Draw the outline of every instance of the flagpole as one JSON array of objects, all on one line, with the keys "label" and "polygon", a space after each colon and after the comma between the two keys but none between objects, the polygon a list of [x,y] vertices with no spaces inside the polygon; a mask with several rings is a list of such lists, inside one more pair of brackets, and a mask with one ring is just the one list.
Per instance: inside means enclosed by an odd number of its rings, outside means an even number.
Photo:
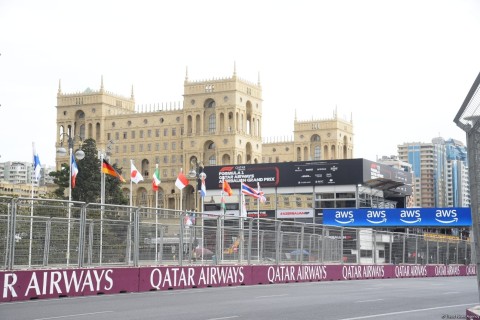
[{"label": "flagpole", "polygon": [[[132,199],[132,195],[133,181],[132,177],[130,177],[130,206],[134,205],[131,203],[133,203]],[[131,158],[131,169],[132,171],[132,167],[133,161]],[[130,214],[130,222],[131,220],[131,212]]]},{"label": "flagpole", "polygon": [[[260,244],[259,237],[260,239],[259,226],[260,221],[259,218],[259,214],[260,202],[260,198],[257,198],[257,254],[259,262],[260,262]],[[259,185],[257,186],[259,187]],[[259,190],[259,188],[257,189]]]},{"label": "flagpole", "polygon": [[203,265],[204,257],[204,213],[203,215],[204,211],[203,209],[204,205],[204,197],[201,197],[201,211],[200,209],[201,215],[201,235],[202,239],[201,252],[201,257],[202,263]]},{"label": "flagpole", "polygon": [[72,166],[73,148],[72,144],[69,143],[69,152],[70,156],[69,171],[69,199],[68,197],[69,202],[68,207],[67,238],[67,251],[66,262],[67,268],[69,265],[70,255],[70,251],[71,221],[71,212],[72,190]]},{"label": "flagpole", "polygon": [[[133,186],[133,181],[131,173],[132,171],[133,164],[133,160],[131,159],[130,158],[131,163],[130,178],[130,199],[129,218],[129,228],[133,227],[132,226],[132,211],[133,201],[132,196],[133,190],[132,192]],[[129,238],[127,251],[128,259],[129,259],[128,262],[132,261],[131,257],[132,253],[131,246],[131,238]]]},{"label": "flagpole", "polygon": [[99,258],[99,263],[101,266],[102,262],[103,240],[103,218],[105,199],[105,174],[102,169],[103,167],[103,163],[104,157],[103,152],[100,152],[100,162],[101,182],[101,207],[100,228],[100,237]]},{"label": "flagpole", "polygon": [[260,201],[262,194],[261,196],[260,189],[260,185],[258,181],[257,182],[257,191],[258,195],[257,202],[257,253],[259,263],[260,261],[260,230],[259,226],[260,222],[260,217],[259,213],[260,207]]},{"label": "flagpole", "polygon": [[223,214],[221,217],[221,222],[220,226],[221,230],[220,236],[221,235],[220,243],[221,257],[221,261],[223,261],[224,255],[223,249],[224,247],[224,230],[223,225],[224,227],[224,221],[226,213],[226,205],[224,195],[224,189],[225,179],[226,178],[222,177],[221,197],[221,204],[223,207]]},{"label": "flagpole", "polygon": [[30,228],[29,250],[29,260],[28,264],[29,268],[31,266],[32,244],[33,221],[33,207],[34,189],[34,182],[32,178],[31,192],[31,196],[32,200],[31,201]]},{"label": "flagpole", "polygon": [[[31,194],[31,199],[32,197],[31,206],[30,230],[29,249],[29,260],[28,264],[29,268],[31,266],[32,244],[33,238],[32,234],[33,230],[33,208],[34,188],[34,180],[32,177]],[[35,154],[36,156],[35,145],[33,141],[32,144],[34,158],[33,169],[35,178],[36,177],[35,172]]]},{"label": "flagpole", "polygon": [[240,224],[239,247],[239,262],[241,263],[243,262],[244,254],[244,222],[243,224],[244,210],[246,215],[246,207],[244,207],[244,196],[242,192],[241,191],[241,186],[239,189],[240,200],[241,202],[239,222]]},{"label": "flagpole", "polygon": [[[155,234],[155,261],[158,262],[158,185],[157,188],[155,191]],[[156,169],[154,175],[155,175],[158,169],[158,162],[156,165]],[[155,177],[154,180],[155,182]]]}]

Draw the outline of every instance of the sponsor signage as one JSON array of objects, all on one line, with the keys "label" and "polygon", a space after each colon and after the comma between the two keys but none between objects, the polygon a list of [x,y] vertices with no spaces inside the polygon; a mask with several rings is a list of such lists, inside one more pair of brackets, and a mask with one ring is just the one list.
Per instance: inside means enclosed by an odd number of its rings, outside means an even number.
[{"label": "sponsor signage", "polygon": [[471,212],[470,208],[458,208],[407,208],[385,209],[368,208],[364,209],[323,209],[323,221],[325,225],[357,227],[431,227],[449,227],[472,226]]},{"label": "sponsor signage", "polygon": [[312,209],[277,209],[277,218],[281,219],[290,218],[290,219],[295,218],[313,218],[314,216],[314,210]]},{"label": "sponsor signage", "polygon": [[0,271],[0,285],[3,289],[0,295],[0,302],[79,296],[128,292],[145,292],[156,290],[248,285],[314,281],[326,281],[425,277],[468,276],[476,275],[476,265],[312,265],[242,265],[210,266],[170,266],[119,268],[96,268],[13,271]]},{"label": "sponsor signage", "polygon": [[275,210],[258,210],[260,211],[254,210],[248,210],[247,213],[247,217],[252,218],[258,218],[256,217],[263,218],[275,218]]},{"label": "sponsor signage", "polygon": [[286,187],[303,186],[326,185],[335,185],[358,184],[363,182],[363,159],[344,159],[342,160],[299,162],[291,162],[243,165],[211,166],[205,167],[203,171],[207,174],[206,185],[206,189],[220,189],[221,183],[223,179],[229,182],[232,188],[239,188],[241,181],[251,186],[256,187],[258,181],[262,188],[269,187]]}]

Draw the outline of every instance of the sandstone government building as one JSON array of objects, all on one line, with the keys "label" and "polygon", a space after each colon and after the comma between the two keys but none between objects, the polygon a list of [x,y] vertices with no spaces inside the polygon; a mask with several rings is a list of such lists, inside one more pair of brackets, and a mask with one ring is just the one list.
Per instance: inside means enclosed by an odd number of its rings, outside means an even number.
[{"label": "sandstone government building", "polygon": [[[195,163],[210,166],[290,162],[318,160],[352,159],[354,146],[352,120],[340,119],[335,111],[331,119],[300,121],[295,116],[293,138],[268,140],[262,139],[262,87],[259,80],[255,83],[238,78],[235,67],[230,77],[198,81],[190,81],[187,70],[184,83],[183,105],[156,105],[146,109],[136,107],[133,86],[130,95],[124,96],[105,90],[102,76],[98,90],[87,89],[77,93],[63,93],[60,82],[57,97],[57,135],[56,146],[65,145],[67,137],[95,138],[98,150],[108,151],[109,162],[123,168],[123,175],[129,182],[130,162],[131,158],[145,180],[133,186],[133,204],[139,206],[155,207],[155,198],[151,183],[157,163],[160,170],[161,181],[158,206],[171,209],[186,208],[198,208],[195,178],[191,178],[191,183],[182,191],[183,197],[174,184],[181,167],[186,174],[196,167]],[[63,163],[68,163],[68,156],[56,156],[57,171]],[[130,195],[130,183],[124,185],[125,195]],[[286,112],[294,114],[294,110],[280,110]]]}]

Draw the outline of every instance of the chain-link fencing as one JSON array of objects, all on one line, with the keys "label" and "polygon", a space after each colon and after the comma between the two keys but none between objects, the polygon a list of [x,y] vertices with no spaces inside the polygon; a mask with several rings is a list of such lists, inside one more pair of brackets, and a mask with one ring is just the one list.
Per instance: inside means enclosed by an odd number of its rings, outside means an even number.
[{"label": "chain-link fencing", "polygon": [[33,199],[0,197],[0,263],[3,269],[111,266],[237,264],[456,264],[472,264],[472,242],[439,235],[432,237],[417,234],[396,233],[369,228],[347,228],[272,219],[247,218],[155,208],[94,204],[46,199]]}]

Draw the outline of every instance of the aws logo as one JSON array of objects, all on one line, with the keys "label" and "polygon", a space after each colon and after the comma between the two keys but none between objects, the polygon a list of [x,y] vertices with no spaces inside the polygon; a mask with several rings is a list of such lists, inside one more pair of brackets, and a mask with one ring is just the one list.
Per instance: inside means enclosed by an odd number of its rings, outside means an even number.
[{"label": "aws logo", "polygon": [[420,210],[401,210],[400,215],[400,220],[405,223],[409,224],[413,224],[421,222],[421,217]]},{"label": "aws logo", "polygon": [[384,223],[387,221],[386,214],[385,210],[367,210],[367,214],[366,219],[369,223],[375,224],[379,224]]},{"label": "aws logo", "polygon": [[340,224],[344,225],[353,223],[354,222],[354,218],[353,211],[349,210],[339,210],[335,211],[335,221]]},{"label": "aws logo", "polygon": [[443,224],[450,224],[456,222],[458,222],[458,218],[456,209],[437,209],[435,212],[435,220]]}]

